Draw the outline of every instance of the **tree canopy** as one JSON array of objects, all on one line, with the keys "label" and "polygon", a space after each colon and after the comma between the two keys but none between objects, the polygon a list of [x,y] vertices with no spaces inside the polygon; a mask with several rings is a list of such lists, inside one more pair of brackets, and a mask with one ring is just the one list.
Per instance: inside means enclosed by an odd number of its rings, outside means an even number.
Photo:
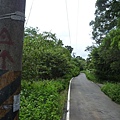
[{"label": "tree canopy", "polygon": [[109,30],[110,32],[111,30],[116,28],[118,19],[120,16],[120,1],[118,0],[97,0],[96,2],[95,19],[96,20],[92,20],[90,23],[90,25],[91,25],[93,29],[92,33],[93,39],[97,42],[95,43],[100,44],[102,40],[102,37],[103,39],[108,32],[109,34]]},{"label": "tree canopy", "polygon": [[36,28],[26,28],[25,31],[25,37],[23,51],[23,78],[26,79],[33,79],[31,78],[40,79],[54,79],[61,78],[67,76],[75,76],[79,74],[80,73],[80,69],[84,69],[83,67],[84,65],[80,63],[84,63],[83,62],[78,60],[79,61],[73,60],[78,58],[72,58],[71,53],[73,49],[71,46],[68,46],[64,47],[62,41],[63,40],[58,39],[54,33],[48,32],[39,33],[39,30]]},{"label": "tree canopy", "polygon": [[87,64],[89,69],[94,69],[94,72],[97,78],[101,80],[110,81],[115,81],[120,82],[120,72],[119,74],[120,68],[119,69],[120,63],[120,18],[120,1],[118,0],[97,0],[96,3],[95,20],[90,22],[90,26],[91,25],[93,29],[92,33],[93,37],[93,39],[95,42],[97,44],[90,47],[87,47],[87,50],[90,50],[89,58],[87,60]]}]

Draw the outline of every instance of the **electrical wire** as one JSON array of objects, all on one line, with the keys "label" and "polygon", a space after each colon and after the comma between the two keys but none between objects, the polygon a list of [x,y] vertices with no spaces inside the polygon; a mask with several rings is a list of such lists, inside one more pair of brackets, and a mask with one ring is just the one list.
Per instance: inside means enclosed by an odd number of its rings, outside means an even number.
[{"label": "electrical wire", "polygon": [[68,11],[67,0],[65,0],[66,8],[67,20],[68,26],[68,30],[70,42],[70,47],[71,45],[71,38],[70,29],[69,20]]},{"label": "electrical wire", "polygon": [[76,49],[77,47],[78,35],[78,31],[79,19],[79,0],[78,1],[77,5],[78,3],[77,10],[77,16],[76,29]]},{"label": "electrical wire", "polygon": [[29,20],[31,13],[34,1],[35,0],[33,0],[31,5],[28,17],[26,21],[25,25],[26,27]]}]

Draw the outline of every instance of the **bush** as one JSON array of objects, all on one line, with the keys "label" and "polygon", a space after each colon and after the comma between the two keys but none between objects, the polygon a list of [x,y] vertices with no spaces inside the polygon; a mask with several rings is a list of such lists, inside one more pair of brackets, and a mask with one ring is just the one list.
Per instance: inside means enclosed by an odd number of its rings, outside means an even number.
[{"label": "bush", "polygon": [[[24,42],[23,52],[23,56],[22,69],[23,67],[22,73],[23,79],[30,80],[35,79],[33,80],[48,79],[53,79],[62,78],[68,74],[73,75],[70,77],[74,76],[78,75],[78,74],[80,71],[80,61],[75,58],[73,59],[71,56],[70,51],[66,48],[61,45],[63,45],[62,42],[55,37],[54,34],[45,32],[45,35],[39,34],[38,35],[36,31],[35,33],[35,29],[33,29],[33,32],[29,33],[30,34],[26,33],[26,36]],[[48,35],[46,34],[51,35],[51,38],[45,36]],[[30,32],[30,30],[28,31]]]},{"label": "bush", "polygon": [[65,88],[64,85],[61,80],[55,81],[49,81],[45,80],[47,81],[32,82],[34,83],[23,81],[22,82],[21,100],[21,101],[20,120],[60,120],[62,115],[62,110],[64,105],[65,99],[65,97],[63,101],[63,96],[60,96],[61,90],[62,92]]},{"label": "bush", "polygon": [[120,104],[120,83],[117,84],[113,83],[108,83],[104,84],[104,85],[101,89],[105,94],[109,96],[112,100]]},{"label": "bush", "polygon": [[29,28],[25,33],[25,37],[23,51],[23,67],[22,74],[24,81],[22,81],[21,101],[20,120],[60,120],[61,118],[64,105],[66,98],[66,91],[68,87],[69,81],[73,76],[77,76],[78,75],[80,70],[79,65],[83,68],[79,61],[74,59],[74,61],[72,58],[69,50],[62,46],[62,41],[57,39],[55,35],[51,33],[45,32],[42,34],[38,34],[36,30],[36,29]]},{"label": "bush", "polygon": [[88,56],[90,56],[89,61],[90,59],[89,66],[90,67],[92,68],[95,69],[95,73],[98,79],[104,80],[105,81],[120,82],[120,67],[117,66],[120,66],[120,29],[118,28],[115,29],[110,31],[104,38],[99,46],[93,48],[90,55]]},{"label": "bush", "polygon": [[98,83],[96,82],[100,82],[95,76],[94,69],[89,69],[91,70],[81,71],[86,74],[87,79],[91,80],[92,81]]}]

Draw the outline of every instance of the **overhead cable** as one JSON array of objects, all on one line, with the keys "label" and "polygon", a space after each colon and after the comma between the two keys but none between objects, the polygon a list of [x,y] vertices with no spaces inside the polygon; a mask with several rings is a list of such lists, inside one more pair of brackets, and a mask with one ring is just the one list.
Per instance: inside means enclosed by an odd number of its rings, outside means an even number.
[{"label": "overhead cable", "polygon": [[78,1],[77,5],[78,3],[77,10],[77,16],[76,29],[76,47],[77,49],[77,45],[78,35],[78,31],[79,19],[79,0]]},{"label": "overhead cable", "polygon": [[65,0],[66,8],[67,20],[68,26],[68,30],[69,36],[70,44],[71,46],[71,38],[70,29],[69,20],[68,11],[67,0]]},{"label": "overhead cable", "polygon": [[31,13],[34,1],[35,0],[32,0],[32,2],[29,13],[28,17],[26,21],[25,25],[26,27],[29,20]]}]

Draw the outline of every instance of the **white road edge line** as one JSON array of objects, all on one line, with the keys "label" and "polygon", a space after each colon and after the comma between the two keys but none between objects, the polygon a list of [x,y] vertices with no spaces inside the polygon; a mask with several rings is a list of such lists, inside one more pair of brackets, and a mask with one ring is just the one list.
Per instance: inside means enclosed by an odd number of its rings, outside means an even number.
[{"label": "white road edge line", "polygon": [[67,104],[67,109],[66,120],[69,120],[70,114],[70,94],[71,82],[73,79],[74,78],[72,78],[69,83],[68,95]]}]

